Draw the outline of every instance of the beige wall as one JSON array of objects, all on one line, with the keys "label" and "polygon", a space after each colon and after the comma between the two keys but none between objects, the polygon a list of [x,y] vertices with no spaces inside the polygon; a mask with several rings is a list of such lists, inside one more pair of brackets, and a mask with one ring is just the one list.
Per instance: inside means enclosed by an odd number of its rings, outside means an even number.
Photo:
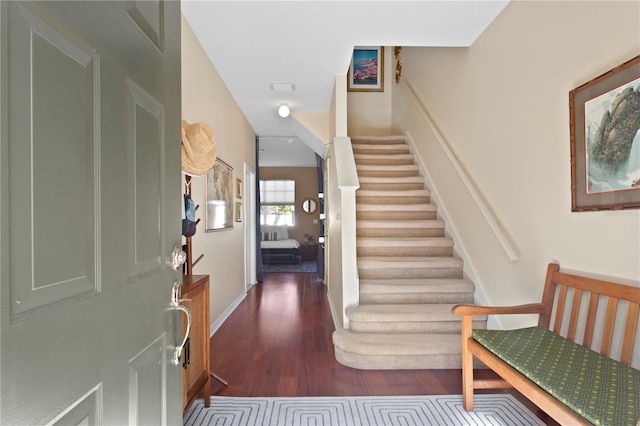
[{"label": "beige wall", "polygon": [[261,167],[259,173],[261,180],[282,180],[286,179],[295,181],[295,226],[289,228],[289,236],[303,243],[305,233],[314,236],[316,243],[318,240],[319,226],[317,222],[313,223],[314,219],[317,221],[319,217],[319,213],[318,209],[312,214],[305,213],[302,208],[302,202],[307,198],[311,198],[318,203],[318,191],[317,168],[311,167],[283,167],[279,168],[265,167]]},{"label": "beige wall", "polygon": [[385,47],[384,62],[384,92],[348,92],[347,98],[348,124],[348,136],[377,135],[389,135],[391,127],[392,87],[395,82],[394,72],[395,62],[392,47]]},{"label": "beige wall", "polygon": [[[196,38],[187,21],[182,17],[182,117],[189,122],[205,122],[211,127],[216,143],[218,156],[234,168],[234,176],[243,179],[245,163],[255,170],[255,134]],[[201,253],[205,256],[193,269],[193,274],[209,274],[211,279],[210,294],[210,315],[213,331],[219,324],[221,318],[228,313],[244,295],[245,288],[244,265],[244,222],[234,222],[234,229],[206,233],[204,225],[204,177],[195,177],[192,182],[192,199],[202,207],[197,210],[197,216],[202,219],[193,238],[193,257],[197,258]]]},{"label": "beige wall", "polygon": [[[510,262],[460,182],[435,144],[417,139],[423,158],[427,158],[434,183],[449,214],[489,302],[503,304],[537,300],[541,294],[546,263],[557,260],[562,267],[637,283],[640,278],[640,211],[571,213],[568,92],[640,53],[640,2],[538,2],[512,1],[470,48],[402,48],[403,78],[413,86],[438,127],[513,241],[520,255],[519,261]],[[394,106],[394,127],[420,134],[418,118]]]}]

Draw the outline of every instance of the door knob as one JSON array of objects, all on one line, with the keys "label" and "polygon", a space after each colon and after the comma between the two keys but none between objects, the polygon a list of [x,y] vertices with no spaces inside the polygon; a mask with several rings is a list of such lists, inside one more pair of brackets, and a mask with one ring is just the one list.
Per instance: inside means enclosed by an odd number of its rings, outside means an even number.
[{"label": "door knob", "polygon": [[187,260],[187,256],[186,252],[183,251],[182,248],[177,245],[176,245],[173,250],[170,263],[173,270],[177,271],[186,261]]}]

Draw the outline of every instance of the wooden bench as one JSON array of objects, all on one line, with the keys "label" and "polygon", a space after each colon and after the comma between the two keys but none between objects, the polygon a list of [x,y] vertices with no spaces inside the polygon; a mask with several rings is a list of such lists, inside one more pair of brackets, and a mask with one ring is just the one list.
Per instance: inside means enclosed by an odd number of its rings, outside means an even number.
[{"label": "wooden bench", "polygon": [[[489,307],[459,304],[452,309],[453,313],[462,317],[462,371],[464,408],[472,412],[474,389],[514,388],[562,425],[591,424],[636,425],[640,417],[640,371],[630,367],[634,354],[635,338],[638,333],[638,316],[640,300],[640,288],[561,272],[558,264],[548,264],[545,286],[541,303],[507,307]],[[472,330],[472,316],[494,314],[539,314],[538,326],[514,330]],[[499,375],[502,379],[473,380],[473,356]]]}]

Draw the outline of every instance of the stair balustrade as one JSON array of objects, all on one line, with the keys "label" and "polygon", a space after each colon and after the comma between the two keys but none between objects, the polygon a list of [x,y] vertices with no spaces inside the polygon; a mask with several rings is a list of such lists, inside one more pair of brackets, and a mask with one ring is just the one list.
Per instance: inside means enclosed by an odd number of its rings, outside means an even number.
[{"label": "stair balustrade", "polygon": [[359,304],[359,283],[356,252],[356,198],[355,191],[360,187],[350,137],[335,137],[334,141],[337,178],[337,185],[340,191],[341,215],[342,287],[343,292],[342,297],[343,305],[341,309],[344,327],[348,328],[349,320],[346,314],[346,307]]}]

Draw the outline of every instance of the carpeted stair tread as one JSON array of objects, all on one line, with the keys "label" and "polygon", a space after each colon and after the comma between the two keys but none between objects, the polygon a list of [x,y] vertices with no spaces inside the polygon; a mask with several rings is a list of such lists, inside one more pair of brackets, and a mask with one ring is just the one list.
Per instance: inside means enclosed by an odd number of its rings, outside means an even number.
[{"label": "carpeted stair tread", "polygon": [[372,136],[364,135],[361,136],[352,136],[350,137],[352,145],[353,144],[365,143],[370,144],[406,144],[405,136],[401,135]]},{"label": "carpeted stair tread", "polygon": [[360,177],[359,180],[360,184],[387,184],[416,183],[424,185],[424,178],[421,176],[409,176],[407,177]]},{"label": "carpeted stair tread", "polygon": [[385,199],[392,197],[396,198],[403,197],[407,198],[418,197],[431,197],[431,192],[426,189],[415,189],[398,191],[377,189],[360,189],[356,191],[356,200],[361,197],[380,197],[379,203],[384,203]]},{"label": "carpeted stair tread", "polygon": [[425,278],[413,279],[409,278],[399,279],[364,279],[360,280],[360,305],[381,304],[432,304],[436,303],[469,304],[474,302],[475,285],[466,279],[442,278]]},{"label": "carpeted stair tread", "polygon": [[[436,304],[372,304],[347,307],[345,312],[349,320],[349,329],[355,333],[379,333],[383,334],[394,333],[425,333],[444,334],[461,332],[461,323],[460,318],[452,314],[451,310],[455,304],[440,303]],[[473,324],[474,329],[486,328],[486,317],[474,317]]]},{"label": "carpeted stair tread", "polygon": [[406,257],[401,259],[379,256],[374,257],[362,257],[358,259],[358,267],[363,269],[372,268],[451,268],[462,268],[463,264],[462,260],[452,257],[440,257],[436,256],[432,257]]},{"label": "carpeted stair tread", "polygon": [[[377,304],[375,305],[368,305],[350,306],[346,308],[347,317],[352,321],[398,322],[411,321],[448,321],[460,324],[460,318],[452,314],[451,310],[455,304],[415,304],[411,305],[399,304]],[[482,317],[480,316],[476,319],[486,320],[486,316]]]},{"label": "carpeted stair tread", "polygon": [[419,256],[453,256],[453,240],[445,237],[415,237],[397,238],[389,237],[385,238],[361,237],[357,239],[357,253],[359,257],[378,256],[396,257]]},{"label": "carpeted stair tread", "polygon": [[392,154],[404,154],[409,153],[409,147],[405,144],[373,144],[357,143],[352,145],[352,149],[354,153],[361,154],[383,155]]},{"label": "carpeted stair tread", "polygon": [[383,203],[379,204],[369,203],[356,203],[356,212],[363,212],[365,211],[370,212],[374,211],[389,212],[421,212],[425,211],[432,212],[437,212],[437,206],[433,204],[420,203],[414,204],[391,204]]},{"label": "carpeted stair tread", "polygon": [[452,239],[444,237],[423,237],[425,238],[415,237],[398,239],[392,238],[366,238],[365,237],[357,239],[357,247],[381,247],[390,248],[413,247],[435,247],[433,246],[441,247],[443,246],[448,247],[452,247],[454,243]]},{"label": "carpeted stair tread", "polygon": [[344,351],[356,354],[373,355],[429,355],[456,354],[460,355],[461,339],[459,334],[409,333],[386,334],[368,333],[354,333],[345,329],[335,330],[332,337],[334,345]]},{"label": "carpeted stair tread", "polygon": [[387,229],[392,228],[399,229],[410,228],[414,229],[425,228],[445,228],[445,223],[441,220],[396,220],[392,221],[384,220],[361,220],[356,223],[356,229],[363,228],[383,228]]},{"label": "carpeted stair tread", "polygon": [[437,206],[433,204],[418,203],[412,204],[382,204],[356,203],[356,220],[391,220],[395,221],[412,220],[433,220],[437,219]]},{"label": "carpeted stair tread", "polygon": [[394,165],[366,164],[356,164],[356,167],[359,178],[366,177],[388,177],[419,176],[419,170],[418,166],[414,164]]},{"label": "carpeted stair tread", "polygon": [[355,163],[364,164],[399,165],[406,164],[413,164],[413,155],[409,154],[389,154],[385,155],[365,154],[354,154]]},{"label": "carpeted stair tread", "polygon": [[360,282],[361,293],[415,293],[419,291],[437,293],[464,293],[469,292],[473,293],[475,290],[475,285],[470,281],[463,279],[448,279],[361,279]]},{"label": "carpeted stair tread", "polygon": [[366,177],[360,178],[360,186],[359,190],[369,190],[374,191],[378,190],[383,191],[393,191],[418,190],[424,190],[424,179],[420,176],[412,176],[410,177],[389,178],[383,177]]}]

